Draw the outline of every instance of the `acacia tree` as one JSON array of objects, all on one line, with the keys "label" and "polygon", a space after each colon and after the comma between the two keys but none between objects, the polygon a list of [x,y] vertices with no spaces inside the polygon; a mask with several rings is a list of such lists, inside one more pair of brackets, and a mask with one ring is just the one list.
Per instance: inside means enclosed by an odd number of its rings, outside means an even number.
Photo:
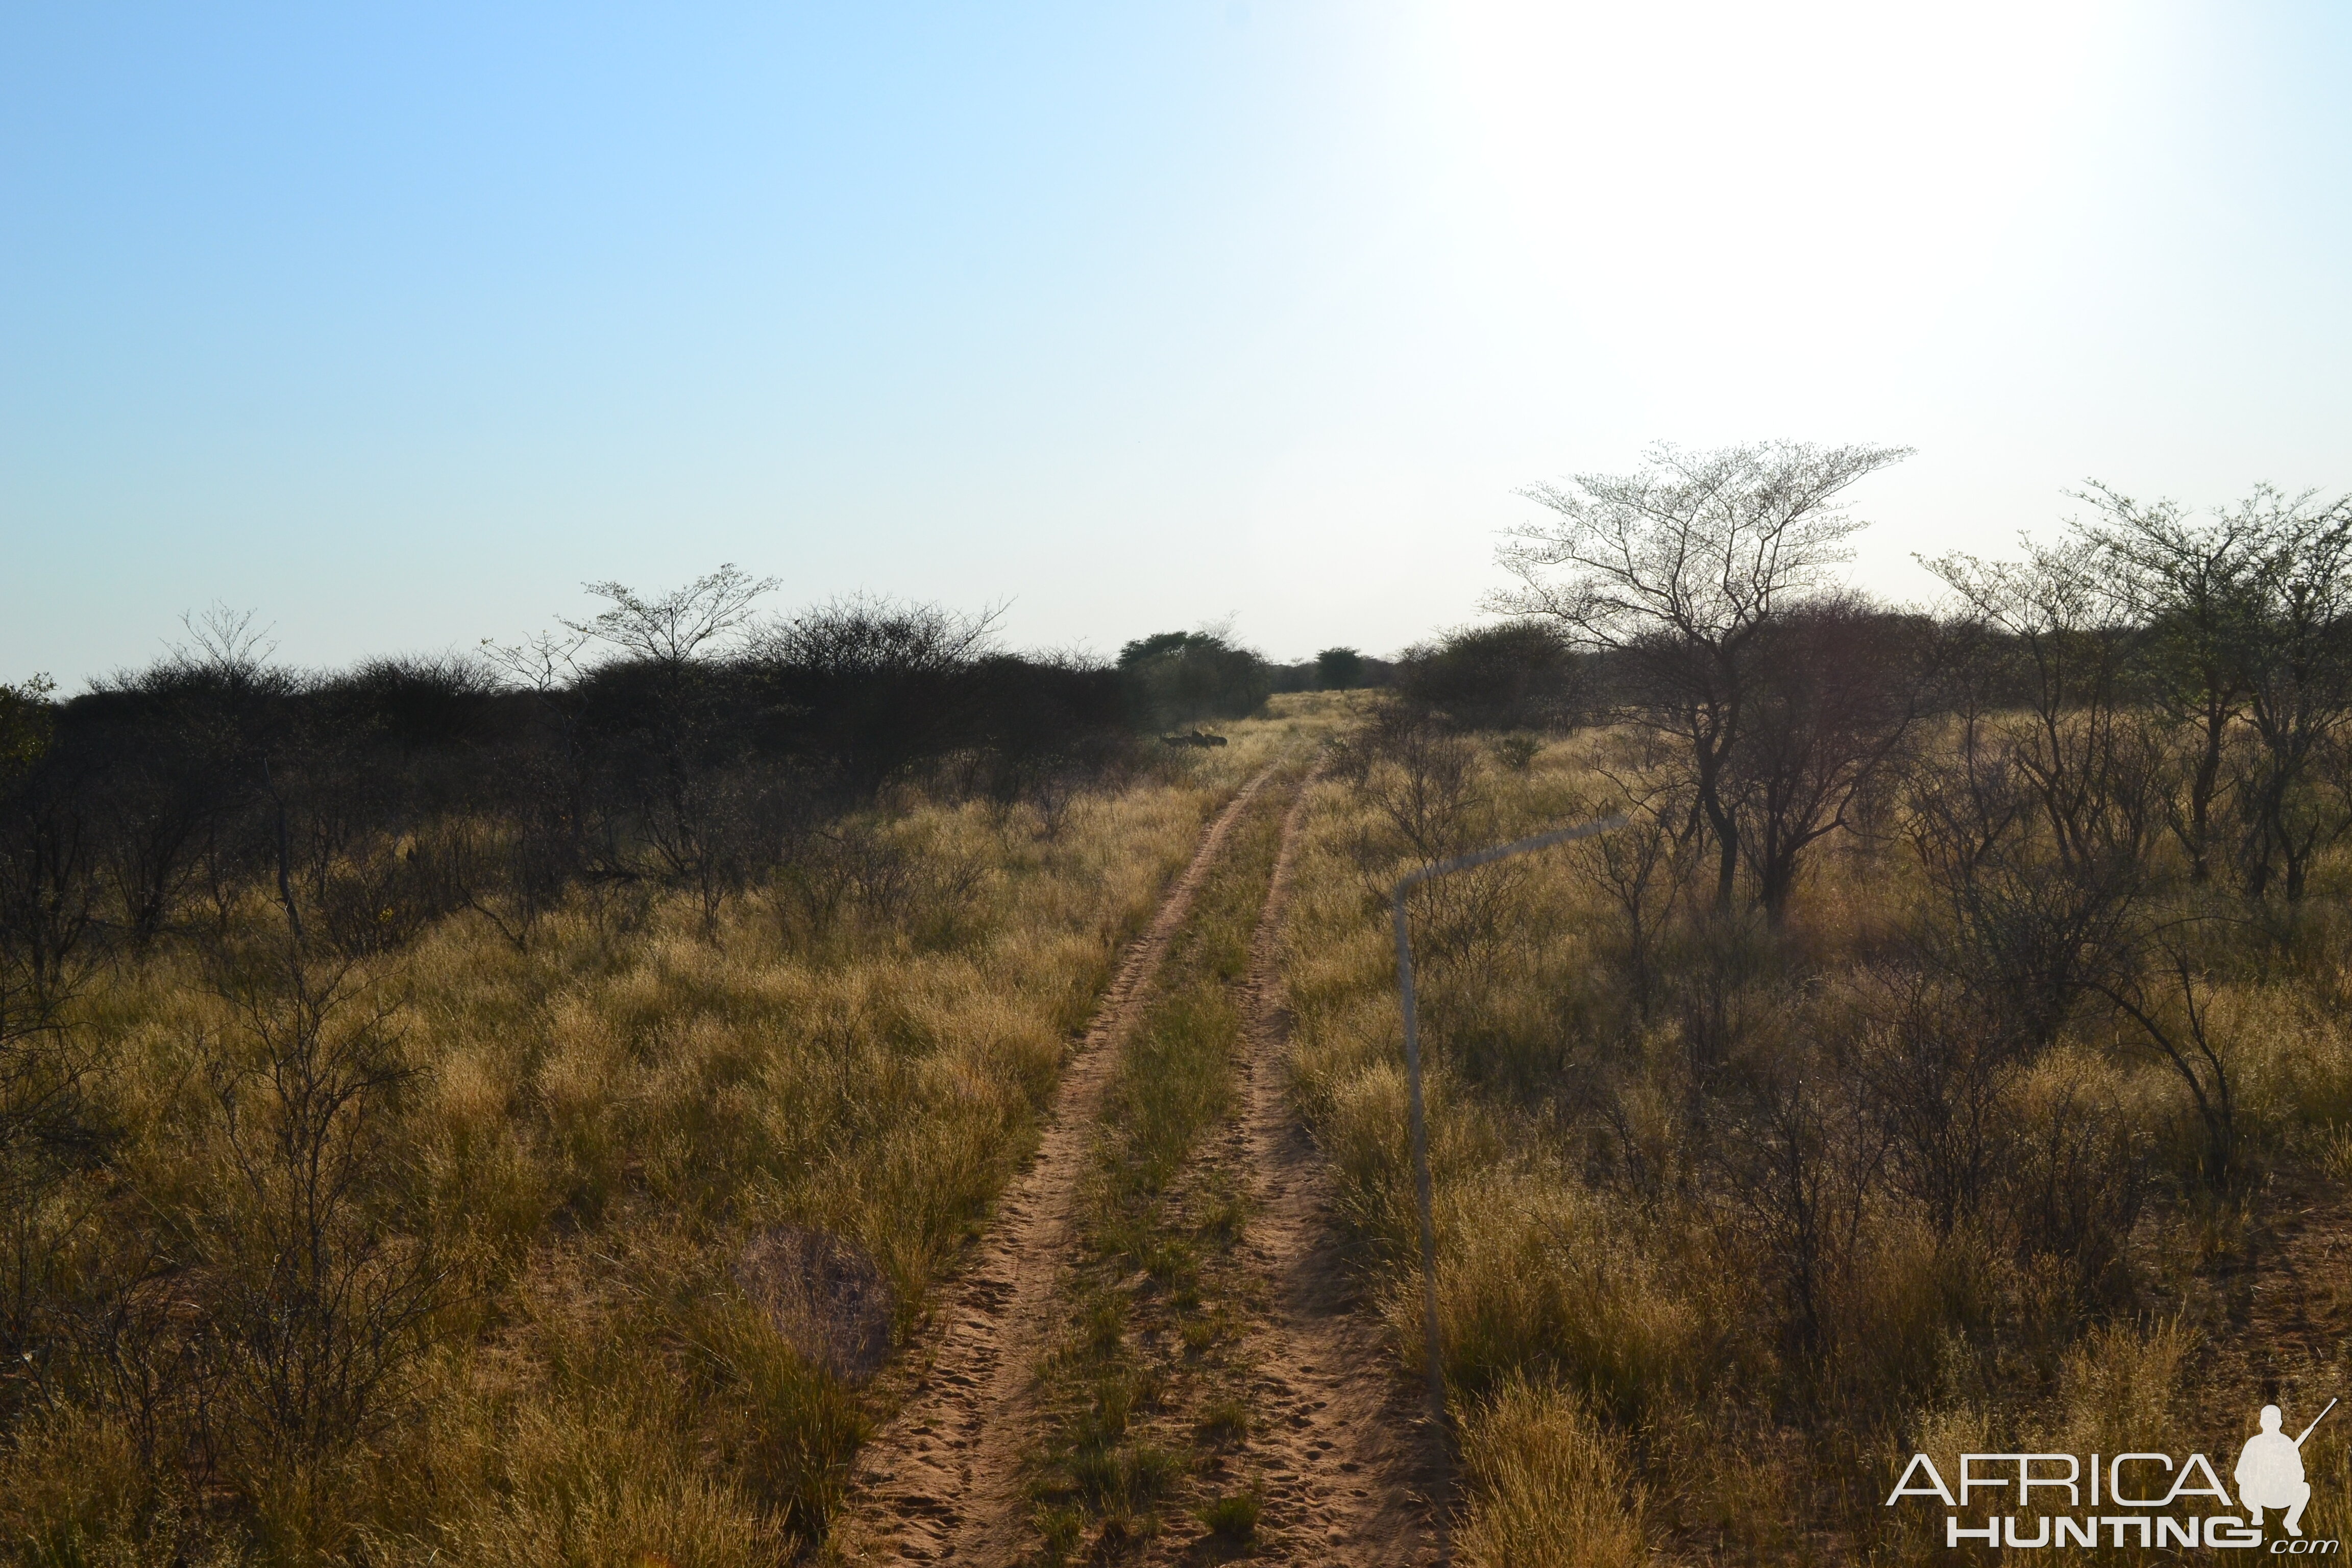
[{"label": "acacia tree", "polygon": [[682,668],[708,645],[748,626],[754,601],[780,585],[774,577],[756,578],[730,563],[682,587],[651,599],[614,580],[585,584],[588,593],[609,601],[611,607],[585,622],[562,622],[575,634],[602,642],[668,672]]},{"label": "acacia tree", "polygon": [[1985,725],[1968,738],[1987,740],[2031,786],[2062,871],[2071,878],[2095,878],[2113,864],[2141,864],[2164,829],[2150,736],[2132,690],[2140,631],[2098,542],[2077,537],[2049,547],[2024,539],[2021,562],[1988,562],[1958,552],[1922,563],[1958,595],[1961,618],[1975,635],[1976,668],[1960,673],[1979,686],[1969,706],[1987,710]]},{"label": "acacia tree", "polygon": [[572,633],[616,649],[619,657],[593,673],[633,692],[646,764],[628,788],[637,796],[635,829],[663,873],[694,889],[702,904],[704,934],[715,940],[719,900],[740,877],[740,793],[725,774],[745,738],[719,721],[710,668],[713,655],[741,639],[751,625],[754,602],[778,586],[774,578],[754,578],[730,563],[665,595],[649,598],[613,580],[585,584],[588,592],[608,601],[611,606],[585,622],[562,622]]},{"label": "acacia tree", "polygon": [[1763,633],[1779,617],[1829,584],[1828,569],[1851,557],[1845,541],[1863,525],[1837,500],[1855,481],[1909,455],[1909,448],[1776,442],[1696,452],[1656,445],[1638,474],[1576,476],[1564,486],[1538,485],[1521,492],[1556,515],[1516,531],[1498,556],[1520,585],[1492,596],[1490,608],[1556,621],[1577,645],[1609,656],[1622,679],[1627,716],[1675,740],[1689,758],[1696,809],[1717,849],[1716,909],[1729,910],[1742,854],[1735,759],[1749,718]]},{"label": "acacia tree", "polygon": [[2171,809],[2173,833],[2189,858],[2191,881],[2210,879],[2214,808],[2221,791],[2230,739],[2246,707],[2262,605],[2265,542],[2275,533],[2275,506],[2264,508],[2265,491],[2237,510],[2201,523],[2170,500],[2144,504],[2096,482],[2079,498],[2097,507],[2097,519],[2074,522],[2075,534],[2096,552],[2104,591],[2119,601],[2144,630],[2139,661],[2159,710],[2188,743],[2181,799]]},{"label": "acacia tree", "polygon": [[1879,611],[1853,595],[1833,595],[1809,603],[1768,625],[1759,642],[1745,729],[1735,761],[1734,814],[1739,825],[1740,848],[1755,877],[1758,903],[1776,925],[1784,916],[1806,853],[1815,843],[1849,826],[1856,807],[1885,775],[1912,735],[1927,689],[1917,672],[1926,639],[1919,623]]},{"label": "acacia tree", "polygon": [[2301,900],[2314,856],[2352,825],[2338,803],[2326,801],[2315,786],[2352,721],[2352,497],[2317,510],[2307,494],[2289,500],[2265,489],[2242,510],[2262,523],[2261,606],[2249,659],[2247,715],[2258,745],[2239,793],[2247,829],[2242,858],[2247,893],[2262,900],[2277,879],[2290,903]]}]

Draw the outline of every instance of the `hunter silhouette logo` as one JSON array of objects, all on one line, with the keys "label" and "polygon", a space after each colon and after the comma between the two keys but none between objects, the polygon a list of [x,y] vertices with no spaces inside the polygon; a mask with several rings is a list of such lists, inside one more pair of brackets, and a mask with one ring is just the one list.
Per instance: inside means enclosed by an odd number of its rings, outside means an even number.
[{"label": "hunter silhouette logo", "polygon": [[2251,1527],[2260,1528],[2264,1509],[2285,1509],[2284,1524],[2290,1536],[2302,1537],[2300,1521],[2312,1491],[2305,1474],[2300,1447],[2336,1402],[2333,1400],[2296,1438],[2287,1439],[2281,1430],[2283,1415],[2278,1405],[2265,1405],[2259,1414],[2260,1431],[2249,1438],[2242,1451],[2233,1474]]},{"label": "hunter silhouette logo", "polygon": [[[2279,1405],[2264,1405],[2231,1472],[2238,1494],[2235,1504],[2208,1455],[2194,1452],[2179,1460],[2166,1453],[2139,1451],[2109,1456],[2039,1452],[1969,1453],[1960,1455],[1956,1486],[1948,1483],[1927,1454],[1915,1453],[1885,1501],[1891,1508],[1906,1498],[1934,1498],[1946,1506],[1946,1546],[2018,1550],[2100,1546],[2249,1548],[2264,1546],[2263,1514],[2277,1511],[2286,1535],[2267,1544],[2271,1555],[2333,1555],[2341,1549],[2338,1541],[2305,1539],[2301,1522],[2313,1489],[2304,1469],[2303,1445],[2338,1402],[2333,1399],[2296,1436],[2286,1436]],[[1963,1510],[1985,1507],[1988,1490],[2005,1511],[1970,1524]],[[2184,1517],[2173,1510],[2194,1507],[2203,1498],[2203,1508],[2244,1510]]]}]

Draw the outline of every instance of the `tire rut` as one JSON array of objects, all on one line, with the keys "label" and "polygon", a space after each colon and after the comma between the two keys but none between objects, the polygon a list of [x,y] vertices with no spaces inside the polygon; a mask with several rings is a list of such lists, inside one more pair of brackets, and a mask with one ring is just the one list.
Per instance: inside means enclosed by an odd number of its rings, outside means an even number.
[{"label": "tire rut", "polygon": [[1244,1261],[1270,1286],[1270,1311],[1251,1337],[1252,1393],[1260,1425],[1250,1457],[1266,1479],[1266,1513],[1256,1561],[1369,1568],[1416,1568],[1446,1561],[1442,1512],[1446,1496],[1445,1449],[1385,1342],[1381,1323],[1363,1303],[1333,1215],[1334,1189],[1326,1162],[1288,1101],[1285,1081],[1288,1028],[1280,970],[1280,932],[1298,837],[1314,780],[1311,774],[1288,811],[1266,901],[1253,940],[1245,1009],[1244,1114],[1227,1139],[1226,1158],[1237,1158],[1253,1178],[1257,1202],[1243,1239]]},{"label": "tire rut", "polygon": [[1061,1321],[1055,1285],[1074,1247],[1074,1206],[1101,1101],[1157,971],[1234,824],[1279,764],[1267,766],[1245,783],[1214,819],[1142,935],[1132,942],[1101,1005],[1065,1070],[1039,1149],[1030,1165],[1008,1188],[994,1221],[976,1248],[954,1301],[933,1330],[922,1373],[898,1413],[858,1454],[842,1521],[832,1532],[829,1556],[846,1563],[935,1562],[1000,1564],[1019,1559],[1023,1540],[1021,1464],[1034,1421],[1029,1392],[1033,1370]]}]

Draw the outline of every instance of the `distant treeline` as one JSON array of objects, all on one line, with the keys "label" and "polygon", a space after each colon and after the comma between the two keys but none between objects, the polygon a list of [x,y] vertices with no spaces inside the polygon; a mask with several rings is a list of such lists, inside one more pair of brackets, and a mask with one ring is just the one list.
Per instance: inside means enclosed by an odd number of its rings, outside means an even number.
[{"label": "distant treeline", "polygon": [[1117,670],[994,651],[984,618],[858,601],[825,606],[745,635],[743,582],[724,573],[661,601],[627,595],[585,628],[474,656],[373,659],[343,672],[305,675],[273,665],[245,621],[215,616],[186,647],[147,670],[111,677],[62,704],[22,689],[9,702],[11,742],[0,841],[0,918],[34,951],[69,952],[98,927],[141,944],[178,922],[226,916],[239,891],[286,865],[348,948],[394,941],[424,919],[468,904],[525,919],[574,881],[683,880],[716,898],[829,817],[899,779],[945,773],[961,789],[1016,797],[1046,775],[1119,767],[1134,747],[1126,689]]},{"label": "distant treeline", "polygon": [[1146,746],[1154,730],[1252,713],[1273,690],[1365,684],[1386,668],[1341,647],[1306,666],[1278,667],[1218,632],[1171,632],[1129,643],[1115,662],[1003,651],[991,637],[992,616],[858,597],[766,622],[751,619],[751,603],[773,585],[727,567],[665,596],[647,597],[613,582],[592,586],[611,606],[595,618],[512,646],[486,645],[472,654],[369,659],[345,670],[307,674],[276,664],[251,618],[217,611],[191,620],[189,642],[150,668],[107,677],[67,700],[39,684],[0,689],[0,918],[18,998],[43,994],[100,939],[142,946],[175,926],[226,923],[235,900],[286,871],[341,948],[391,946],[436,916],[469,906],[519,930],[575,886],[655,882],[695,888],[709,905],[804,850],[828,823],[902,782],[1008,802],[1049,798],[1159,760]]},{"label": "distant treeline", "polygon": [[1276,666],[1216,631],[1165,632],[1125,644],[1117,660],[1128,685],[1131,708],[1140,721],[1162,724],[1251,714],[1272,694],[1384,687],[1392,681],[1395,666],[1347,647],[1326,647],[1314,659]]},{"label": "distant treeline", "polygon": [[1452,632],[1381,661],[1343,646],[1278,666],[1217,630],[1160,633],[1125,644],[1113,662],[1002,651],[986,616],[856,598],[755,624],[748,607],[768,586],[729,567],[658,599],[600,583],[605,613],[526,643],[306,674],[274,664],[247,618],[214,614],[191,625],[192,641],[144,671],[118,673],[64,702],[32,686],[0,689],[0,922],[31,986],[98,932],[144,943],[289,865],[348,946],[389,942],[451,908],[515,910],[524,921],[575,884],[653,880],[698,888],[712,908],[833,819],[903,781],[1013,802],[1142,765],[1154,731],[1251,714],[1276,691],[1386,688],[1404,710],[1457,729],[1550,731],[1629,719],[1685,748],[1694,816],[1734,862],[1789,858],[1869,797],[1868,784],[1931,714],[2113,707],[2151,752],[2179,752],[2189,794],[2177,831],[2203,872],[2229,831],[2248,879],[2299,892],[2310,854],[2336,834],[2336,724],[2347,688],[2326,528],[2243,521],[2205,531],[2118,506],[2104,528],[2013,567],[1937,563],[1963,603],[1948,622],[1875,605],[1844,588],[1790,598],[1734,631],[1680,632],[1662,617],[1635,634],[1597,638],[1562,615],[1535,614]]}]

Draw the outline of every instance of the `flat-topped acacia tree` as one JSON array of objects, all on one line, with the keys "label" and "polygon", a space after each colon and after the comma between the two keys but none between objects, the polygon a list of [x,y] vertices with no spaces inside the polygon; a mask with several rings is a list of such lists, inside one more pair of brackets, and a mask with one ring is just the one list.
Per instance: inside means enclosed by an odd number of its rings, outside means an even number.
[{"label": "flat-topped acacia tree", "polygon": [[1715,907],[1731,908],[1743,847],[1736,773],[1738,753],[1762,680],[1766,634],[1791,611],[1833,585],[1831,569],[1851,556],[1845,542],[1864,525],[1838,499],[1853,483],[1910,455],[1910,448],[1774,442],[1693,452],[1664,443],[1649,448],[1643,468],[1631,475],[1580,474],[1559,486],[1539,484],[1520,492],[1555,515],[1517,530],[1498,555],[1519,585],[1491,596],[1489,608],[1555,621],[1577,645],[1609,656],[1620,673],[1627,716],[1675,740],[1688,760],[1693,804],[1718,851]]}]

